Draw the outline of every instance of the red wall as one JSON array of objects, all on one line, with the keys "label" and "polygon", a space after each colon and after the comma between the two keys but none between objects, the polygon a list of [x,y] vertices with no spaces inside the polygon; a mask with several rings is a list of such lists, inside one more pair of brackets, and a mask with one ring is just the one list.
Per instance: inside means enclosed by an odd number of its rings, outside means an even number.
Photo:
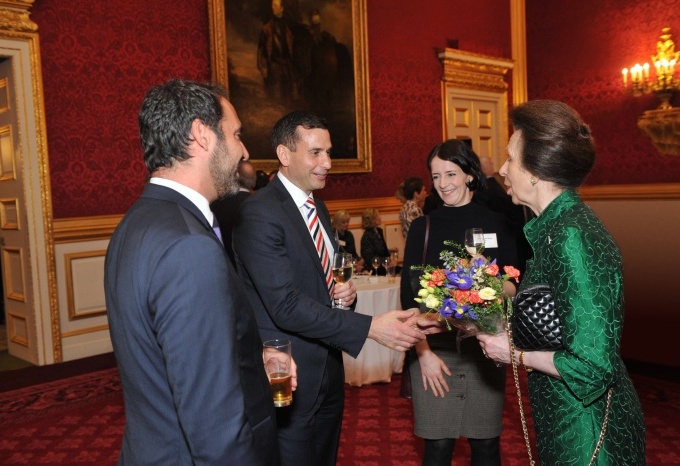
[{"label": "red wall", "polygon": [[[572,0],[568,2],[552,2],[541,0],[527,0],[527,50],[529,99],[543,98],[561,100],[574,107],[590,125],[598,146],[598,160],[586,184],[680,183],[680,156],[663,156],[653,146],[649,138],[636,127],[637,118],[643,111],[656,108],[660,102],[652,95],[634,97],[623,90],[621,70],[636,63],[651,62],[650,56],[656,53],[656,43],[663,27],[671,27],[676,45],[676,50],[680,50],[680,0]],[[676,96],[675,105],[680,105],[680,100]]]},{"label": "red wall", "polygon": [[[41,46],[50,168],[55,218],[61,218],[124,213],[140,193],[146,177],[137,131],[136,115],[145,90],[152,85],[175,76],[204,80],[210,77],[207,8],[206,0],[183,0],[179,3],[160,0],[111,0],[104,2],[83,2],[79,0],[36,0],[31,17],[39,26]],[[445,46],[447,38],[459,40],[461,49],[510,58],[509,6],[498,7],[497,0],[482,0],[453,8],[449,0],[418,2],[407,0],[368,0],[373,174],[333,175],[321,197],[329,199],[391,196],[404,178],[415,175],[427,176],[424,160],[428,152],[442,137],[440,87],[441,67],[432,48]]]},{"label": "red wall", "polygon": [[138,135],[137,114],[145,91],[151,86],[175,76],[206,81],[210,76],[207,8],[205,0],[184,0],[177,2],[162,0],[119,0],[87,2],[80,0],[36,0],[31,17],[39,26],[41,48],[50,172],[55,218],[61,218],[124,213],[141,192],[147,175]]},{"label": "red wall", "polygon": [[[84,2],[77,0],[35,0],[31,17],[39,26],[41,46],[49,156],[55,218],[61,218],[124,213],[140,193],[146,177],[137,131],[136,113],[146,88],[175,76],[203,80],[210,78],[207,7],[206,0],[161,1],[111,0],[104,2]],[[680,157],[662,157],[635,125],[638,114],[657,105],[653,96],[634,98],[622,91],[620,69],[652,54],[662,26],[672,26],[680,47],[680,23],[666,21],[678,17],[680,0],[571,0],[569,4],[527,0],[529,97],[560,99],[575,107],[591,125],[599,146],[599,158],[588,184],[680,182]],[[509,0],[480,0],[473,2],[390,0],[368,0],[368,35],[373,174],[333,175],[321,196],[330,199],[392,196],[398,184],[407,176],[427,176],[424,160],[428,152],[442,137],[440,83],[441,67],[433,49],[445,46],[447,39],[457,39],[462,50],[510,58]]]}]

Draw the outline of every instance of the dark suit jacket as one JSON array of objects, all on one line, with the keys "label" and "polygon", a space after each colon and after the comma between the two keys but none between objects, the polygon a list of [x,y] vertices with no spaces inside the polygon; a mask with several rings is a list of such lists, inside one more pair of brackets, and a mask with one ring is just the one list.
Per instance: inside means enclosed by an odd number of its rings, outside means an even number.
[{"label": "dark suit jacket", "polygon": [[238,191],[236,194],[213,202],[210,206],[218,222],[221,232],[225,248],[233,264],[235,264],[232,242],[232,230],[237,217],[238,210],[243,202],[249,197],[250,193],[245,191]]},{"label": "dark suit jacket", "polygon": [[[250,291],[248,295],[255,314],[262,339],[282,338],[291,340],[293,357],[298,365],[298,386],[291,408],[296,412],[308,413],[317,398],[329,351],[345,351],[354,357],[358,355],[367,337],[372,317],[332,307],[319,258],[306,224],[292,198],[278,177],[264,188],[251,195],[241,207],[233,238],[238,270]],[[329,213],[321,200],[315,199],[320,220],[327,232],[332,232]]]},{"label": "dark suit jacket", "polygon": [[177,191],[149,183],[140,198],[130,209],[114,232],[107,251],[105,269],[105,292],[111,337],[123,387],[126,422],[119,465],[156,464],[170,465],[205,464],[278,464],[278,451],[272,396],[263,366],[261,340],[241,282],[206,219],[197,207]]}]

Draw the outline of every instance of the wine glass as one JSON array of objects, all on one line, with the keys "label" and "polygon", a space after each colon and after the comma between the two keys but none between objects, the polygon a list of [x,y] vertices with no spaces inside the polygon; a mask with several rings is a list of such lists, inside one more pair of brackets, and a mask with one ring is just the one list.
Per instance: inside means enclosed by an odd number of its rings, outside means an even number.
[{"label": "wine glass", "polygon": [[378,271],[379,266],[380,268],[380,264],[381,262],[380,257],[376,256],[374,257],[373,257],[371,265],[374,270],[374,275],[376,275],[377,277]]},{"label": "wine glass", "polygon": [[381,265],[385,270],[385,274],[388,275],[389,275],[388,270],[389,265],[390,267],[390,258],[389,256],[387,257],[381,257]]},{"label": "wine glass", "polygon": [[465,231],[465,248],[471,256],[478,255],[483,253],[485,247],[484,234],[482,228],[470,228]]},{"label": "wine glass", "polygon": [[[332,269],[333,277],[336,283],[341,284],[348,282],[351,278],[353,273],[353,258],[351,254],[345,253],[336,253],[333,258]],[[343,306],[342,299],[338,299],[337,307],[341,309],[350,309],[349,307]]]}]

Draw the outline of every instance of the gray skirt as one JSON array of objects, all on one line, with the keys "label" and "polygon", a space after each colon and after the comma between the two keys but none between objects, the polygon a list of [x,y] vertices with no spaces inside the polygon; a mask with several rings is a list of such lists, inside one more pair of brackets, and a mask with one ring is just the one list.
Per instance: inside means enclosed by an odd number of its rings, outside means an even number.
[{"label": "gray skirt", "polygon": [[457,438],[462,436],[477,439],[485,439],[499,436],[502,429],[502,417],[506,380],[506,367],[497,368],[494,362],[484,357],[477,339],[472,336],[461,341],[461,349],[459,354],[455,344],[455,334],[445,333],[428,336],[428,343],[436,355],[443,360],[451,372],[451,377],[444,374],[449,388],[444,397],[435,397],[429,387],[426,392],[423,387],[422,374],[415,350],[411,350],[409,357],[409,369],[412,381],[414,417],[414,432],[417,436],[428,439]]}]

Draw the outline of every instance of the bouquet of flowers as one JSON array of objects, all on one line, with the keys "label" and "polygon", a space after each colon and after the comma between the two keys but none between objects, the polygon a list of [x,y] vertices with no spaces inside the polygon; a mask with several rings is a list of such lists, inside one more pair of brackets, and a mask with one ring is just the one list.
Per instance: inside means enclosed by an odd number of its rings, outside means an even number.
[{"label": "bouquet of flowers", "polygon": [[512,279],[519,283],[519,272],[514,266],[505,266],[503,269],[505,273],[501,274],[495,259],[491,260],[483,256],[471,256],[457,243],[446,241],[445,245],[455,248],[455,250],[443,250],[439,255],[445,267],[424,266],[420,275],[418,297],[414,300],[424,305],[428,312],[439,312],[440,318],[444,318],[449,329],[453,326],[461,330],[458,340],[481,333],[495,334],[501,329],[508,316],[510,303],[503,291],[503,282]]}]

